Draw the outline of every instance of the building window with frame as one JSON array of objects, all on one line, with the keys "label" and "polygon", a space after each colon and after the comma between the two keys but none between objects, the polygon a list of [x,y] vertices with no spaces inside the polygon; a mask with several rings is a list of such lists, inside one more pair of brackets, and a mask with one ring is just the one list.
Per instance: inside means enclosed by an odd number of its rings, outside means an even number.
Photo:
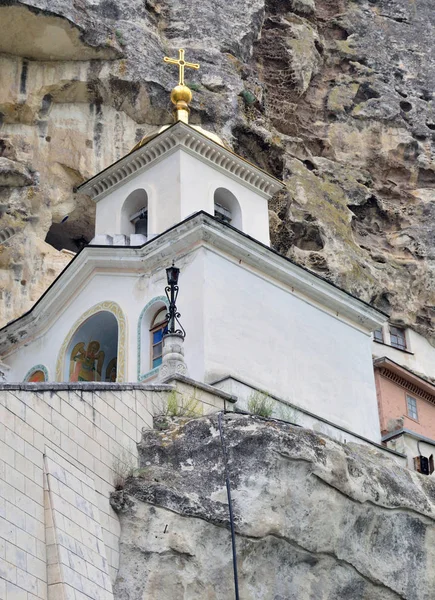
[{"label": "building window with frame", "polygon": [[407,395],[406,400],[407,398],[407,411],[408,417],[412,418],[413,420],[418,421],[417,402],[417,400],[411,396]]},{"label": "building window with frame", "polygon": [[382,343],[384,343],[383,330],[381,327],[373,332],[373,337],[374,341]]},{"label": "building window with frame", "polygon": [[391,326],[390,329],[390,342],[391,346],[401,350],[406,350],[407,348],[405,330],[397,327]]},{"label": "building window with frame", "polygon": [[163,337],[167,331],[167,310],[165,306],[156,313],[151,325],[150,331],[151,365],[152,369],[156,368],[162,363],[163,341]]}]

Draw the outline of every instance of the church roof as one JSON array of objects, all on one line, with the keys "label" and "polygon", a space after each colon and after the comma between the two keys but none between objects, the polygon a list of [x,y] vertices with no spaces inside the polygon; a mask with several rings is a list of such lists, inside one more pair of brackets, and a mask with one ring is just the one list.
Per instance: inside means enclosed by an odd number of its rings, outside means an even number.
[{"label": "church roof", "polygon": [[[205,129],[198,125],[189,124],[191,127],[202,134],[210,139],[215,142],[229,150],[232,151],[230,147],[216,134]],[[172,125],[164,125],[158,129],[153,131],[142,138],[133,148],[130,153],[130,154],[147,143],[147,142],[156,137],[161,133],[170,127]]]},{"label": "church roof", "polygon": [[282,182],[265,171],[212,139],[200,128],[196,128],[180,120],[149,139],[148,141],[79,186],[77,190],[87,194],[97,201],[144,170],[157,161],[181,148],[202,161],[210,164],[213,168],[222,172],[265,197],[269,198],[285,186]]},{"label": "church roof", "polygon": [[296,263],[264,244],[201,210],[140,246],[105,246],[89,245],[84,247],[67,266],[30,310],[0,329],[0,353],[4,353],[9,347],[22,342],[35,331],[49,325],[63,306],[69,302],[95,269],[106,268],[112,258],[114,269],[121,271],[131,268],[143,270],[144,260],[150,269],[155,269],[162,265],[162,255],[169,257],[201,243],[207,238],[207,244],[232,256],[286,286],[291,287],[293,293],[302,297],[319,308],[330,310],[336,317],[352,322],[366,330],[375,330],[387,320],[387,316],[367,303]]}]

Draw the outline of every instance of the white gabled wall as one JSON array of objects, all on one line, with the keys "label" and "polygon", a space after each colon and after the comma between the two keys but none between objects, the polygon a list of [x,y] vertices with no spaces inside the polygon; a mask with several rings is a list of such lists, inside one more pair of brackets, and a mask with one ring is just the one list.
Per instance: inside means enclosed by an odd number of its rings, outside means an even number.
[{"label": "white gabled wall", "polygon": [[[144,352],[143,340],[148,331],[141,332],[142,339],[138,340],[138,319],[144,307],[154,298],[163,296],[166,283],[165,268],[170,265],[176,248],[176,263],[180,268],[180,293],[177,303],[186,332],[185,357],[190,376],[197,381],[210,383],[227,375],[233,375],[256,388],[262,389],[374,441],[379,441],[380,437],[369,331],[355,324],[362,318],[354,306],[356,299],[343,297],[343,293],[328,285],[325,303],[321,308],[318,294],[316,304],[291,292],[292,278],[279,282],[271,277],[264,261],[264,248],[257,255],[254,248],[242,254],[247,242],[241,237],[213,222],[213,228],[199,227],[192,238],[186,237],[189,224],[169,234],[168,246],[162,240],[156,241],[155,255],[148,260],[141,259],[141,251],[127,251],[125,256],[137,253],[130,265],[120,261],[124,250],[107,249],[108,265],[120,263],[119,269],[94,271],[84,286],[69,296],[70,304],[64,303],[58,318],[54,313],[49,328],[35,340],[28,338],[26,343],[3,359],[11,368],[8,375],[9,381],[22,381],[29,369],[40,363],[48,368],[51,381],[54,377],[59,349],[73,324],[91,307],[107,301],[117,302],[126,317],[126,381],[138,381],[137,343]],[[239,244],[229,255],[212,244],[215,229],[218,242],[230,251],[230,239],[236,237]],[[297,274],[314,288],[318,281],[302,270]],[[366,317],[367,329],[376,323],[375,316],[367,308]],[[354,321],[336,316],[337,309],[348,315],[353,311]],[[274,266],[275,256],[269,252],[271,262],[270,271]],[[243,263],[245,255],[253,264],[248,267]],[[147,246],[142,252],[151,252]]]},{"label": "white gabled wall", "polygon": [[95,231],[96,235],[129,234],[122,230],[121,221],[122,208],[125,201],[131,193],[138,189],[144,189],[148,197],[148,206],[149,232],[150,236],[157,235],[182,220],[180,209],[180,150],[166,156],[163,160],[154,164],[147,170],[138,174],[114,190],[97,202],[96,209],[96,226]]},{"label": "white gabled wall", "polygon": [[240,206],[242,217],[242,231],[248,235],[267,245],[270,243],[269,228],[268,203],[267,199],[235,180],[186,152],[182,150],[180,171],[181,179],[180,193],[181,199],[181,214],[183,219],[196,212],[203,210],[214,216],[214,193],[219,188],[227,189],[235,196]]},{"label": "white gabled wall", "polygon": [[[171,260],[162,260],[161,267],[152,272],[145,271],[124,273],[121,269],[116,272],[96,272],[88,281],[85,286],[72,297],[69,305],[63,307],[63,311],[58,318],[53,320],[49,329],[43,334],[21,346],[6,358],[9,368],[8,382],[22,382],[27,372],[36,365],[41,364],[48,369],[50,381],[55,381],[57,359],[63,342],[74,324],[83,314],[93,307],[109,301],[118,304],[126,318],[126,375],[124,380],[132,382],[138,381],[138,327],[140,315],[149,301],[155,298],[165,296],[166,276],[165,268],[171,265]],[[187,333],[185,355],[191,377],[200,381],[204,378],[203,342],[204,338],[204,301],[204,249],[199,249],[176,262],[181,271],[179,283],[180,289],[177,305],[181,313],[181,321]],[[151,370],[149,344],[144,342],[144,336],[150,334],[142,328],[140,334],[142,350],[146,355],[142,363],[141,375]],[[148,369],[144,369],[148,360]]]},{"label": "white gabled wall", "polygon": [[380,442],[380,430],[371,354],[371,340],[368,332],[361,331],[309,304],[286,290],[267,282],[260,276],[212,252],[207,252],[204,271],[211,274],[206,280],[205,303],[205,352],[206,382],[212,382],[230,374],[270,393],[376,442]]}]

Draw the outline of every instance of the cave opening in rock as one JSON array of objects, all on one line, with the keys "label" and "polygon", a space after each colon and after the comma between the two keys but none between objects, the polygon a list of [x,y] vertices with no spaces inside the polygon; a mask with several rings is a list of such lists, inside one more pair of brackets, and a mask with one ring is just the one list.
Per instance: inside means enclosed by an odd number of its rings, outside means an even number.
[{"label": "cave opening in rock", "polygon": [[88,244],[91,238],[77,231],[76,227],[70,225],[67,221],[59,223],[52,223],[52,224],[46,236],[45,241],[57,250],[68,250],[76,253],[80,251],[84,246]]}]

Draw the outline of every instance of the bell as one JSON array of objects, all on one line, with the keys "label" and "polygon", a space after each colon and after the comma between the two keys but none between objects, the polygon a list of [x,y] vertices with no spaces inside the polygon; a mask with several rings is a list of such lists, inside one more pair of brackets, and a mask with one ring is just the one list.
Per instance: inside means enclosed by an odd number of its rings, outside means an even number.
[{"label": "bell", "polygon": [[148,220],[147,215],[145,215],[137,220],[135,223],[135,233],[137,234],[141,234],[145,236],[147,236],[148,230]]}]

